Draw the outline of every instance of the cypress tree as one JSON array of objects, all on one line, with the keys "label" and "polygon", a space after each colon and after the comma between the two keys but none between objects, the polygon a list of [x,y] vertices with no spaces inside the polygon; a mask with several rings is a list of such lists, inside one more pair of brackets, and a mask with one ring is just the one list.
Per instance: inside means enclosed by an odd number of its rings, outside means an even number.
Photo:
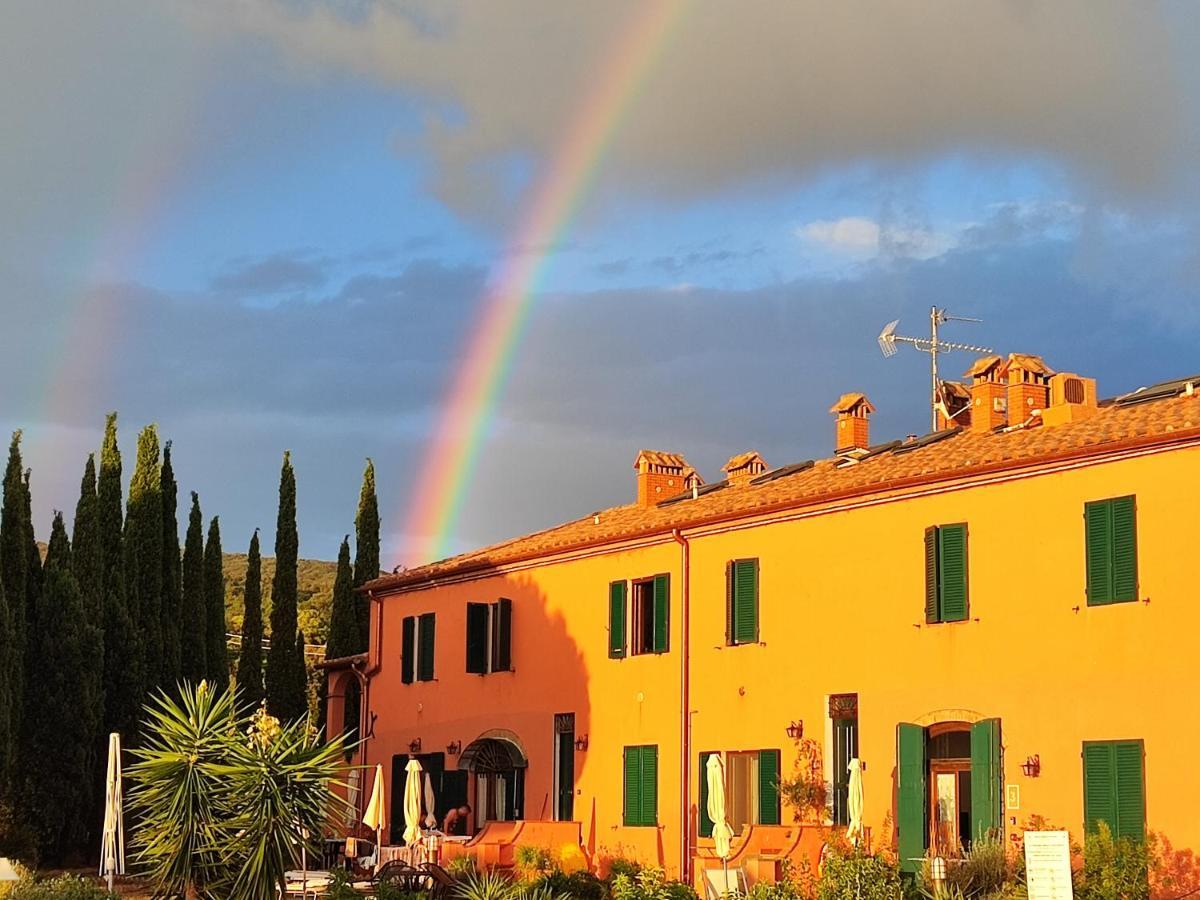
[{"label": "cypress tree", "polygon": [[207,658],[207,615],[204,587],[203,542],[202,517],[197,494],[194,490],[191,494],[192,502],[182,560],[181,637],[181,678],[196,685],[208,675]]},{"label": "cypress tree", "polygon": [[205,597],[206,617],[206,660],[209,683],[222,692],[229,686],[229,669],[226,642],[225,591],[223,568],[223,558],[218,517],[213,517],[210,524],[204,555],[203,589]]},{"label": "cypress tree", "polygon": [[244,596],[244,614],[237,677],[237,686],[242,702],[256,706],[261,704],[264,696],[263,687],[262,648],[263,629],[260,543],[257,528],[252,537],[248,552]]},{"label": "cypress tree", "polygon": [[[380,575],[380,523],[373,462],[369,457],[364,471],[356,519],[356,550],[353,583],[354,588],[359,588]],[[366,651],[369,644],[369,601],[364,591],[353,594],[360,636],[354,652]]]},{"label": "cypress tree", "polygon": [[164,443],[161,471],[162,536],[161,614],[162,664],[160,682],[165,689],[172,689],[180,680],[181,650],[180,614],[181,610],[181,553],[177,515],[177,487],[171,459],[172,442],[168,441]]},{"label": "cypress tree", "polygon": [[303,705],[302,711],[296,718],[310,715],[308,671],[306,661],[306,640],[303,630],[298,630],[295,645],[292,673],[295,680],[293,688]]},{"label": "cypress tree", "polygon": [[135,567],[127,570],[128,605],[136,628],[141,636],[141,670],[147,690],[159,686],[163,667],[162,617],[163,531],[163,511],[161,489],[160,445],[156,426],[152,424],[143,428],[138,437],[136,462],[131,482],[126,517],[126,533]]},{"label": "cypress tree", "polygon": [[271,638],[265,673],[266,698],[268,710],[282,720],[293,721],[307,715],[307,703],[302,653],[297,658],[297,584],[298,538],[296,523],[296,483],[289,452],[285,452],[281,473],[275,547],[276,566],[272,585]]},{"label": "cypress tree", "polygon": [[[3,504],[0,510],[0,576],[8,606],[9,632],[9,645],[4,669],[9,690],[10,741],[15,744],[19,736],[23,701],[26,631],[26,611],[27,599],[26,576],[29,563],[25,495],[26,491],[20,447],[22,432],[13,432],[3,484]],[[11,755],[12,744],[5,748],[8,764],[15,762]],[[7,766],[0,774],[6,779],[13,771]]]},{"label": "cypress tree", "polygon": [[38,677],[29,681],[27,694],[38,714],[28,716],[25,745],[27,800],[44,858],[57,862],[69,851],[82,846],[90,819],[89,793],[83,788],[94,780],[94,759],[100,724],[99,683],[95,666],[102,652],[97,631],[89,625],[82,593],[73,572],[71,552],[61,512],[55,514],[47,557],[43,589],[30,621],[31,654],[39,660]]},{"label": "cypress tree", "polygon": [[121,732],[128,742],[135,731],[144,694],[138,663],[140,655],[138,651],[139,635],[135,628],[127,604],[121,485],[122,462],[117,439],[116,412],[108,414],[102,447],[97,485],[97,497],[104,599],[104,661],[105,732]]},{"label": "cypress tree", "polygon": [[357,606],[353,590],[348,535],[341,544],[332,596],[332,605],[329,624],[329,632],[326,645],[326,659],[335,659],[352,655],[360,651],[360,640],[361,636],[357,615]]}]

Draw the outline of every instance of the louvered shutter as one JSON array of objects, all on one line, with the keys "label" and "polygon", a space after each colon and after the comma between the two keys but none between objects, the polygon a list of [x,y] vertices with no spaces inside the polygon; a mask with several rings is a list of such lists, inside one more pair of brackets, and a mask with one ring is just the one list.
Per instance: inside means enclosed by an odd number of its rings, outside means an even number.
[{"label": "louvered shutter", "polygon": [[614,658],[620,658],[625,656],[626,650],[626,581],[617,581],[610,584],[609,595],[609,657]]},{"label": "louvered shutter", "polygon": [[653,826],[657,824],[657,745],[642,746],[641,765],[641,806],[642,820],[640,824],[647,826]]},{"label": "louvered shutter", "polygon": [[1086,572],[1087,605],[1099,605],[1111,603],[1113,599],[1112,544],[1112,506],[1107,500],[1085,503]]},{"label": "louvered shutter", "polygon": [[411,684],[414,680],[414,660],[413,653],[416,647],[415,636],[415,628],[416,622],[415,617],[410,616],[404,618],[402,622],[401,674],[401,681],[405,684]]},{"label": "louvered shutter", "polygon": [[731,560],[726,566],[726,585],[725,624],[726,644],[731,645],[735,644],[734,633],[734,605],[735,601],[734,586],[734,564]]},{"label": "louvered shutter", "polygon": [[1135,498],[1131,496],[1111,499],[1112,553],[1112,602],[1129,602],[1137,599],[1137,555]]},{"label": "louvered shutter", "polygon": [[733,633],[734,643],[752,643],[758,641],[758,560],[752,559],[735,561],[733,565]]},{"label": "louvered shutter", "polygon": [[653,651],[657,653],[667,652],[669,648],[669,575],[660,575],[655,577],[653,582],[654,606]]},{"label": "louvered shutter", "polygon": [[511,671],[512,667],[512,600],[502,597],[495,606],[496,648],[493,655],[493,671]]},{"label": "louvered shutter", "polygon": [[624,752],[624,800],[623,823],[627,826],[641,825],[642,805],[641,780],[641,747],[625,747]]},{"label": "louvered shutter", "polygon": [[421,681],[432,681],[434,677],[435,627],[435,613],[427,613],[420,616],[418,622],[418,632],[419,642],[417,678]]},{"label": "louvered shutter", "polygon": [[1117,828],[1117,806],[1114,749],[1112,744],[1107,742],[1089,742],[1083,746],[1085,830],[1089,833],[1097,832],[1100,821],[1106,822],[1115,836]]},{"label": "louvered shutter", "polygon": [[487,604],[477,603],[467,603],[466,639],[466,672],[476,674],[485,674],[487,670],[487,651],[489,610]]},{"label": "louvered shutter", "polygon": [[938,567],[940,601],[939,620],[943,622],[964,621],[968,616],[967,527],[964,523],[940,526],[937,531],[939,548]]},{"label": "louvered shutter", "polygon": [[781,752],[777,749],[759,751],[758,761],[758,789],[759,799],[758,824],[767,825],[779,825],[781,819],[779,785],[781,762]]},{"label": "louvered shutter", "polygon": [[698,833],[700,837],[709,838],[713,835],[714,823],[708,813],[708,799],[709,795],[708,774],[708,768],[707,764],[710,757],[716,755],[712,752],[700,752],[699,757],[698,824]]},{"label": "louvered shutter", "polygon": [[1145,839],[1145,809],[1143,764],[1144,750],[1142,741],[1120,741],[1113,744],[1113,757],[1116,791],[1116,824],[1113,836],[1130,838],[1140,842]]},{"label": "louvered shutter", "polygon": [[938,551],[937,527],[927,527],[925,531],[925,614],[926,622],[930,624],[938,622],[938,573],[937,569]]},{"label": "louvered shutter", "polygon": [[928,803],[926,788],[925,732],[921,726],[901,722],[897,728],[897,818],[899,867],[903,872],[917,872],[925,855],[927,835],[926,828],[926,814]]},{"label": "louvered shutter", "polygon": [[1001,823],[1001,743],[999,719],[986,719],[972,725],[970,733],[971,773],[971,836],[974,841],[986,840],[999,830]]}]

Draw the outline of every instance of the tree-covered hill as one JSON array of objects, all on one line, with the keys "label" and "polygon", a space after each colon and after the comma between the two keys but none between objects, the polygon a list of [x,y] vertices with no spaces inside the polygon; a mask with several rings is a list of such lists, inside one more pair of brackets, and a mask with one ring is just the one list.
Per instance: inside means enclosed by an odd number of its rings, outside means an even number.
[{"label": "tree-covered hill", "polygon": [[[311,645],[324,644],[327,638],[332,595],[337,566],[335,562],[300,559],[298,563],[297,581],[298,607],[298,626],[303,630],[307,643]],[[243,620],[245,581],[247,562],[246,554],[225,553],[223,565],[225,580],[226,614],[229,631],[240,634]],[[271,588],[275,565],[274,557],[262,557],[263,622],[268,623],[271,604]]]}]

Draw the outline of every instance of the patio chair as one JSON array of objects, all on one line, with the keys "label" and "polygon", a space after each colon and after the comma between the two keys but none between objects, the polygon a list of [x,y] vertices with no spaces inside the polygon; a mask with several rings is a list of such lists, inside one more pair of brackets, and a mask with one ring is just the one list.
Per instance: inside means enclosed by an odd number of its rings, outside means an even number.
[{"label": "patio chair", "polygon": [[739,867],[732,867],[728,868],[721,867],[704,869],[704,878],[705,900],[722,900],[731,896],[746,896],[748,892],[747,880],[744,871]]},{"label": "patio chair", "polygon": [[427,862],[421,867],[428,875],[430,896],[435,900],[445,900],[453,895],[454,889],[457,883],[447,870],[435,863]]}]

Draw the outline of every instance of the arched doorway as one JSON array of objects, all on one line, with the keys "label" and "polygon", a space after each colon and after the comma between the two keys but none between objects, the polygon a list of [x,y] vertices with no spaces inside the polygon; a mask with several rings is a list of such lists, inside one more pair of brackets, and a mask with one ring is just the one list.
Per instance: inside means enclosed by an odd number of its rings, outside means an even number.
[{"label": "arched doorway", "polygon": [[459,768],[470,772],[474,801],[473,805],[474,819],[477,828],[489,821],[514,821],[524,818],[524,781],[528,760],[515,735],[497,732],[482,735],[464,749],[458,762]]}]

